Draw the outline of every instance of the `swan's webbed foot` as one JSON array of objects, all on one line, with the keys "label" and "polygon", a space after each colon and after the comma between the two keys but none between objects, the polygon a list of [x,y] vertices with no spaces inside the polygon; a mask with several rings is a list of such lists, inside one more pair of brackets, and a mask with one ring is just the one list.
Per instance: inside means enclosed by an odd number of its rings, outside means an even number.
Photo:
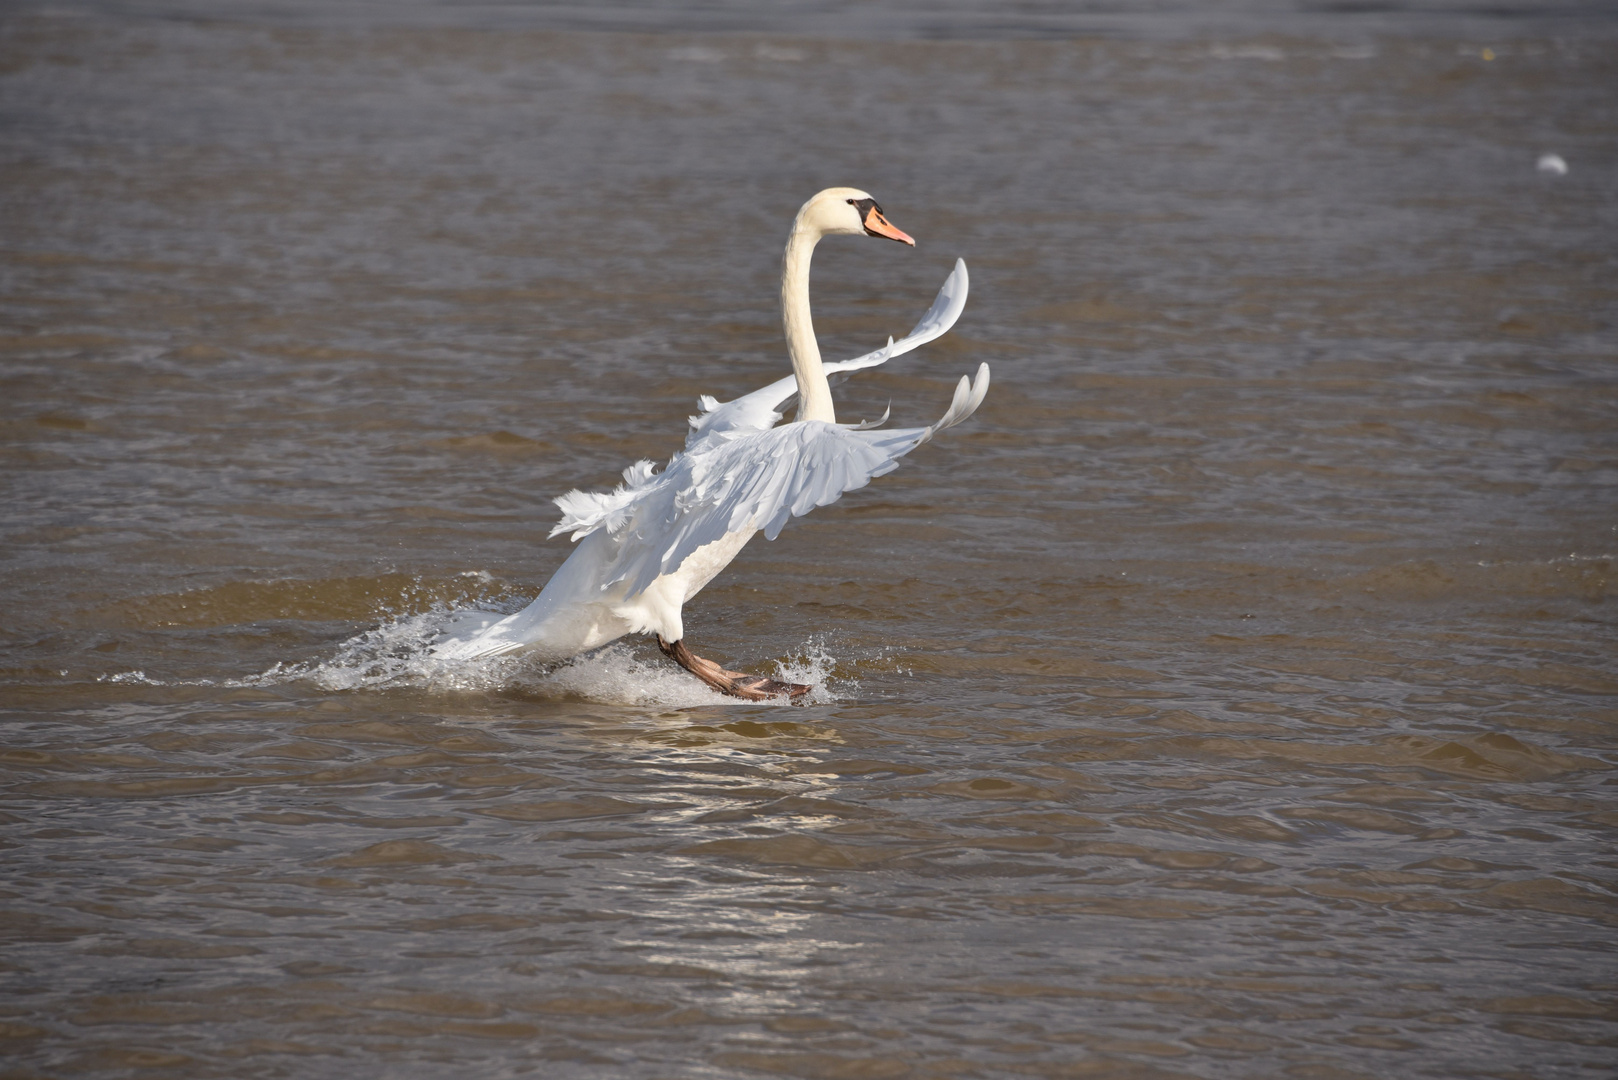
[{"label": "swan's webbed foot", "polygon": [[681,640],[670,643],[658,634],[657,641],[661,651],[708,686],[722,693],[751,701],[761,701],[784,696],[794,703],[798,703],[812,688],[807,685],[792,683],[726,670],[715,662],[693,655]]}]

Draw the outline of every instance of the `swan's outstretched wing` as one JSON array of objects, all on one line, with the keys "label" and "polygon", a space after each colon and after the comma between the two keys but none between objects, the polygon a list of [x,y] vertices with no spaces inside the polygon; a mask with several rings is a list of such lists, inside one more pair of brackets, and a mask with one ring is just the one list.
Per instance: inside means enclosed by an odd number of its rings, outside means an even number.
[{"label": "swan's outstretched wing", "polygon": [[[753,431],[769,429],[782,419],[780,409],[797,391],[795,376],[788,376],[725,404],[706,394],[699,400],[700,414],[690,418],[691,431],[687,438],[687,449],[714,435],[740,430]],[[964,309],[969,285],[967,269],[963,259],[958,260],[929,309],[908,335],[896,342],[891,339],[884,347],[854,359],[826,364],[823,368],[833,383],[839,382],[855,371],[876,366],[938,338],[950,330]]]},{"label": "swan's outstretched wing", "polygon": [[932,305],[912,330],[898,342],[890,341],[885,347],[851,360],[826,364],[824,369],[834,384],[855,371],[879,365],[892,358],[914,350],[948,332],[964,310],[969,287],[968,273],[964,260],[958,258],[954,268],[936,296]]},{"label": "swan's outstretched wing", "polygon": [[981,364],[974,381],[962,376],[950,408],[936,424],[923,428],[868,431],[822,422],[802,422],[707,442],[671,462],[667,471],[638,489],[624,488],[618,498],[629,500],[609,507],[602,495],[601,513],[591,522],[569,513],[559,530],[572,529],[574,540],[603,527],[619,542],[619,552],[602,587],[624,581],[628,595],[635,595],[662,576],[676,571],[691,553],[736,532],[762,529],[772,541],[791,517],[801,516],[896,468],[900,458],[938,433],[968,418],[982,401],[989,385],[989,366]]}]

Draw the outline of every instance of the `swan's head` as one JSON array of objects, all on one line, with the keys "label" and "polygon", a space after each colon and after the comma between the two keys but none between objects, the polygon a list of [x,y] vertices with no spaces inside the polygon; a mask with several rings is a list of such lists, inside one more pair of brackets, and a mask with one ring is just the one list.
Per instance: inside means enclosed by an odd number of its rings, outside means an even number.
[{"label": "swan's head", "polygon": [[838,187],[821,191],[804,204],[797,217],[794,230],[816,232],[820,235],[848,234],[884,237],[912,246],[916,243],[910,236],[889,223],[878,204],[868,193],[854,188]]}]

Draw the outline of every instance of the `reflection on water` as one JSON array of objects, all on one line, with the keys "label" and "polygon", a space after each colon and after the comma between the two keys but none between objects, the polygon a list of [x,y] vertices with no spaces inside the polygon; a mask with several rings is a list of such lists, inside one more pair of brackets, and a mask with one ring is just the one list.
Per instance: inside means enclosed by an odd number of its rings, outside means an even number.
[{"label": "reflection on water", "polygon": [[[586,33],[549,7],[465,11],[418,3],[385,28],[284,3],[258,24],[126,16],[159,8],[111,3],[0,20],[0,444],[5,482],[0,1050],[23,1075],[1197,1076],[1588,1075],[1610,1067],[1617,1030],[1612,569],[1618,456],[1612,232],[1618,162],[1608,20],[1580,10],[1450,20],[1440,3],[1360,17],[1301,10],[1271,34],[1246,9],[1074,39],[1038,21],[1090,16],[1031,9],[993,39],[918,24],[903,3],[863,10],[880,35],[787,24],[723,37],[658,6],[619,5],[641,33]],[[745,554],[687,610],[691,638],[729,664],[817,684],[809,708],[723,702],[634,639],[566,665],[435,665],[421,647],[456,612],[519,608],[563,558],[549,497],[677,450],[697,394],[731,397],[784,374],[774,283],[787,222],[805,196],[833,182],[870,189],[920,246],[823,244],[813,292],[825,352],[854,356],[909,326],[957,255],[971,263],[975,295],[952,335],[838,390],[846,415],[935,418],[960,371],[986,359],[997,382],[972,424]]]}]

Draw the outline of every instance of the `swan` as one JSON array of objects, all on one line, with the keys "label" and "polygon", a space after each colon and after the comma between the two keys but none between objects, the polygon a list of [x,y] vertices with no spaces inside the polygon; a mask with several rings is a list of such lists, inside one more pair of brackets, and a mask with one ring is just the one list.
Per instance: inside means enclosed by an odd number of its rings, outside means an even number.
[{"label": "swan", "polygon": [[[813,196],[797,213],[783,256],[781,286],[782,318],[793,374],[727,403],[703,395],[682,451],[659,473],[648,459],[625,468],[622,483],[610,493],[571,491],[555,500],[563,515],[549,536],[568,533],[577,546],[534,601],[516,614],[467,613],[430,647],[439,660],[469,660],[523,651],[545,661],[566,659],[632,633],[653,633],[662,652],[715,690],[744,699],[800,698],[810,687],[734,672],[691,653],[684,642],[682,607],[730,563],[759,530],[772,541],[791,517],[803,515],[896,468],[901,457],[972,415],[989,389],[989,366],[981,363],[973,380],[963,375],[948,409],[936,423],[924,428],[877,430],[887,420],[850,425],[836,422],[829,377],[873,367],[939,337],[953,326],[964,306],[969,284],[965,264],[959,258],[932,306],[907,337],[853,360],[823,364],[811,321],[808,276],[813,249],[825,235],[863,235],[890,239],[914,247],[914,239],[891,224],[872,196],[854,188],[829,188]],[[794,421],[781,425],[783,407],[796,395],[798,408]]]}]

